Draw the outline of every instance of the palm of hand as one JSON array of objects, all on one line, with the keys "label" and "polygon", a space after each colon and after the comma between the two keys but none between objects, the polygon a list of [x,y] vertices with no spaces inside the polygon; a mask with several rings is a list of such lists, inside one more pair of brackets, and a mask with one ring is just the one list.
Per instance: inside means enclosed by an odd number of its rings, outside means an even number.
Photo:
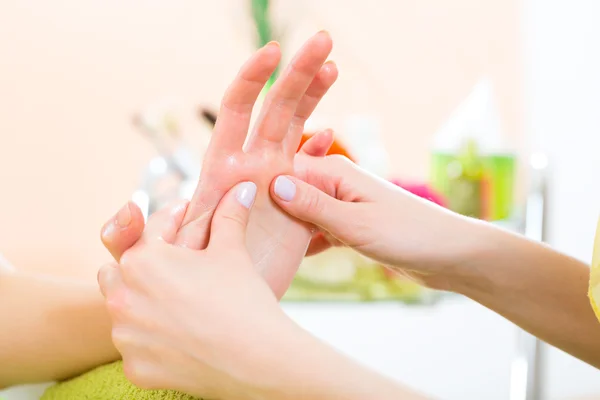
[{"label": "palm of hand", "polygon": [[293,169],[292,162],[281,154],[269,151],[252,153],[240,151],[221,159],[207,161],[199,189],[216,195],[225,192],[238,183],[244,181],[251,181],[257,184],[257,196],[253,206],[247,230],[247,247],[254,263],[278,298],[282,296],[289,285],[297,268],[305,254],[311,234],[306,224],[292,218],[281,210],[272,200],[268,192],[271,181],[278,175],[291,173]]},{"label": "palm of hand", "polygon": [[334,64],[325,62],[331,50],[331,40],[328,34],[320,32],[308,41],[296,56],[288,68],[272,88],[267,97],[255,128],[246,141],[252,108],[263,86],[279,61],[280,55],[278,45],[268,45],[259,51],[243,67],[224,97],[221,110],[203,166],[199,184],[188,208],[183,225],[176,238],[176,243],[199,249],[206,248],[211,219],[215,209],[223,195],[236,184],[243,181],[253,181],[257,186],[258,190],[248,226],[247,246],[254,263],[278,298],[284,294],[306,251],[311,234],[306,225],[292,218],[277,207],[272,201],[269,194],[269,185],[276,175],[293,173],[294,157],[302,136],[304,123],[337,77],[337,71]]}]

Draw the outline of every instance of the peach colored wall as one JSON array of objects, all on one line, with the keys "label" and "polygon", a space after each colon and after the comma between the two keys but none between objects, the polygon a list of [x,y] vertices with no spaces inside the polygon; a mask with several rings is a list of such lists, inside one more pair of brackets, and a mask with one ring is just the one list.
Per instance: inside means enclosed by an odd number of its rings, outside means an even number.
[{"label": "peach colored wall", "polygon": [[[253,47],[253,28],[245,14],[249,1],[101,1],[63,0],[51,2],[28,0],[3,0],[0,5],[0,252],[18,266],[92,276],[97,266],[108,259],[97,238],[100,225],[128,198],[138,181],[140,169],[154,152],[129,126],[130,114],[141,106],[165,96],[175,96],[191,107],[199,103],[218,104],[221,92]],[[278,1],[274,12],[287,24],[285,48],[294,48],[314,30],[328,28],[336,44],[333,56],[341,70],[339,82],[318,112],[334,125],[346,115],[360,110],[381,116],[387,146],[392,149],[393,169],[398,175],[423,179],[427,172],[427,148],[433,132],[483,73],[489,75],[496,85],[504,129],[514,144],[521,147],[521,80],[518,44],[518,1],[442,0],[412,1],[380,0],[367,7],[359,0]]]}]

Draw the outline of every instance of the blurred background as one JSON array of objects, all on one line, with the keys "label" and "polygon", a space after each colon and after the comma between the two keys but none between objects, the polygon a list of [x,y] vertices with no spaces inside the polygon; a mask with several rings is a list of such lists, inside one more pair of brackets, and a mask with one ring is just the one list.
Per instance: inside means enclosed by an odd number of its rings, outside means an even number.
[{"label": "blurred background", "polygon": [[[165,132],[186,142],[184,159],[198,166],[210,134],[210,122],[200,114],[217,110],[223,92],[245,59],[259,46],[264,23],[274,39],[280,40],[286,62],[311,34],[326,28],[334,38],[333,56],[341,76],[307,125],[307,134],[323,127],[334,127],[341,147],[364,167],[445,206],[519,231],[539,225],[540,238],[562,251],[589,262],[600,203],[600,74],[600,3],[596,0],[427,0],[423,1],[383,0],[370,4],[356,0],[94,1],[59,0],[55,2],[4,0],[0,1],[0,253],[17,268],[88,279],[110,258],[98,239],[101,224],[131,197],[151,211],[155,176],[169,170],[168,157],[157,152],[156,136]],[[396,281],[366,261],[342,254],[328,254],[303,266],[303,282],[296,282],[285,308],[308,329],[371,366],[425,392],[443,399],[555,399],[600,398],[600,373],[554,349],[539,345],[534,378],[518,365],[531,354],[522,355],[524,335],[508,322],[468,300],[446,296],[438,297]],[[544,218],[525,225],[535,195],[543,196]],[[522,396],[522,390],[532,379],[539,384],[535,395]],[[175,183],[178,196],[185,182]]]}]

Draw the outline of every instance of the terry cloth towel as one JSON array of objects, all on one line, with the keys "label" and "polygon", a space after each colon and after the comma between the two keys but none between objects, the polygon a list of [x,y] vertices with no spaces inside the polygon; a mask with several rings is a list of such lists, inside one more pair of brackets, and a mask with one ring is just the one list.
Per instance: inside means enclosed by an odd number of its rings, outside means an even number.
[{"label": "terry cloth towel", "polygon": [[135,399],[146,400],[199,400],[199,399],[180,392],[165,390],[149,390],[141,389],[135,386],[127,380],[123,372],[122,362],[120,361],[99,367],[72,379],[57,384],[47,389],[40,400],[131,400]]}]

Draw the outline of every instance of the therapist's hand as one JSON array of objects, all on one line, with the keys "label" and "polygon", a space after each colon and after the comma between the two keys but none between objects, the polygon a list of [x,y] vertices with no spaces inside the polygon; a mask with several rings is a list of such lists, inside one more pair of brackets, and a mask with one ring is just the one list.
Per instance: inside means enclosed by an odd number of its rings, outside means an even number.
[{"label": "therapist's hand", "polygon": [[113,324],[112,335],[115,345],[123,357],[125,374],[135,384],[143,388],[156,389],[173,389],[208,398],[250,398],[261,384],[266,385],[272,371],[265,370],[268,359],[289,350],[279,346],[283,339],[288,340],[297,329],[282,312],[275,296],[255,268],[246,246],[246,228],[256,189],[253,183],[246,182],[237,185],[222,199],[212,221],[209,242],[205,250],[195,250],[171,244],[176,240],[176,234],[185,214],[187,202],[161,210],[150,218],[141,239],[121,257],[120,265],[107,265],[100,270],[98,278]]},{"label": "therapist's hand", "polygon": [[[297,157],[295,177],[289,175],[277,177],[273,182],[271,188],[272,197],[280,207],[294,217],[310,223],[334,241],[353,248],[359,252],[414,278],[431,287],[444,289],[449,278],[454,274],[458,274],[462,264],[473,250],[473,229],[478,222],[458,215],[414,195],[361,169],[345,157],[330,156],[326,157]],[[321,239],[320,248],[327,248]]]}]

